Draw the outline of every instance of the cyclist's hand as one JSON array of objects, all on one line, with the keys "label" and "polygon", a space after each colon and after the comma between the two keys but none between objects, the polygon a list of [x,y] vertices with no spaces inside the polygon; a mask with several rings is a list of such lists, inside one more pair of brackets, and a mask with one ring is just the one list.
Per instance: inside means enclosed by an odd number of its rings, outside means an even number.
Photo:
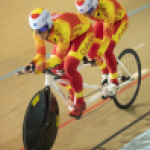
[{"label": "cyclist's hand", "polygon": [[41,74],[45,68],[45,62],[41,62],[43,63],[39,63],[35,65],[35,74]]},{"label": "cyclist's hand", "polygon": [[27,73],[31,73],[35,71],[35,63],[32,61],[27,64],[26,65],[24,68],[24,72]]}]

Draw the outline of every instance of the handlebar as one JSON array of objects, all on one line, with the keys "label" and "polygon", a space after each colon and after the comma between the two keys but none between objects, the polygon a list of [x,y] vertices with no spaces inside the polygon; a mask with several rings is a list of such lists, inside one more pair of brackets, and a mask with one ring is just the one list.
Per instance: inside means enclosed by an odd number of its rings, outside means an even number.
[{"label": "handlebar", "polygon": [[61,79],[63,77],[58,75],[57,74],[52,72],[51,70],[52,70],[59,66],[60,65],[57,65],[54,67],[43,70],[44,71],[41,73],[45,73],[50,74],[54,76],[54,80]]},{"label": "handlebar", "polygon": [[82,60],[83,62],[83,64],[91,64],[91,66],[95,66],[96,64],[94,59],[90,61],[88,59],[85,55]]},{"label": "handlebar", "polygon": [[[57,74],[52,72],[51,70],[52,70],[59,66],[60,65],[57,65],[54,67],[43,70],[44,71],[41,73],[45,73],[50,74],[54,76],[55,76],[54,79],[55,80],[60,79],[63,77],[58,75]],[[28,67],[24,68],[24,70],[19,71],[14,74],[17,75],[17,76],[25,74],[25,70],[29,70],[30,68],[30,66],[26,66]]]},{"label": "handlebar", "polygon": [[[52,72],[52,70],[59,66],[59,64],[54,67],[46,69],[41,73],[45,73],[50,74],[54,76],[55,76],[54,79],[55,80],[60,79],[63,77],[58,75],[57,74]],[[88,59],[85,55],[82,60],[83,62],[83,64],[91,64],[91,66],[95,66],[96,64],[94,60],[90,61]],[[14,74],[19,75],[25,74],[25,70],[30,70],[30,66],[28,66],[24,68],[24,70],[16,72],[16,73]]]}]

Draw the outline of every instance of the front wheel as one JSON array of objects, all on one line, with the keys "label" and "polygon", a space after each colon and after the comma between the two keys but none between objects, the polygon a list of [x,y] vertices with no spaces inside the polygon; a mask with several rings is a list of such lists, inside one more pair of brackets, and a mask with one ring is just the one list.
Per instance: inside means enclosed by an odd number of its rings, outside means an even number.
[{"label": "front wheel", "polygon": [[134,51],[136,50],[130,49],[124,49],[126,50],[122,51],[118,57],[117,65],[118,71],[118,75],[119,85],[120,87],[117,93],[117,94],[113,99],[114,101],[116,106],[121,109],[125,109],[129,108],[132,105],[136,98],[138,94],[141,83],[141,63],[138,54]]},{"label": "front wheel", "polygon": [[59,124],[59,109],[57,101],[55,97],[51,91],[50,92],[48,88],[44,88],[36,93],[30,101],[25,114],[23,125],[23,140],[24,146],[26,150],[34,150],[32,149],[39,150],[49,150],[52,148],[56,138],[58,130]]}]

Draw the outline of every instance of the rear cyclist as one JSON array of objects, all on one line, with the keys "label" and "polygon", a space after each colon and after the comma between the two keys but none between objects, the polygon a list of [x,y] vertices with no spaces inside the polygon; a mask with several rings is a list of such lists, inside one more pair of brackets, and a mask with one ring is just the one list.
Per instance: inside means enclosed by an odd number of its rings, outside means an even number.
[{"label": "rear cyclist", "polygon": [[[91,19],[95,21],[94,24],[95,39],[94,43],[88,53],[88,56],[92,59],[94,59],[102,71],[102,85],[106,83],[108,83],[109,75],[110,74],[111,81],[108,86],[109,94],[109,96],[113,96],[116,94],[118,85],[117,63],[114,53],[114,49],[116,45],[119,41],[122,36],[125,32],[127,28],[129,23],[126,11],[125,10],[116,0],[76,0],[76,6],[78,11]],[[105,58],[106,62],[107,63],[104,62],[103,57]]]}]

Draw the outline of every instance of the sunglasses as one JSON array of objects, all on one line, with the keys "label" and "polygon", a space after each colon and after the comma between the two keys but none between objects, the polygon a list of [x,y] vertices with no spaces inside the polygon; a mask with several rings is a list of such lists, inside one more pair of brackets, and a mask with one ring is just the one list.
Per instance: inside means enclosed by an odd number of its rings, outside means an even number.
[{"label": "sunglasses", "polygon": [[90,14],[93,10],[94,12],[94,7],[93,7],[91,8],[90,8],[86,14]]},{"label": "sunglasses", "polygon": [[39,34],[44,32],[48,30],[48,25],[45,26],[37,30],[35,30],[36,33],[40,33]]}]

